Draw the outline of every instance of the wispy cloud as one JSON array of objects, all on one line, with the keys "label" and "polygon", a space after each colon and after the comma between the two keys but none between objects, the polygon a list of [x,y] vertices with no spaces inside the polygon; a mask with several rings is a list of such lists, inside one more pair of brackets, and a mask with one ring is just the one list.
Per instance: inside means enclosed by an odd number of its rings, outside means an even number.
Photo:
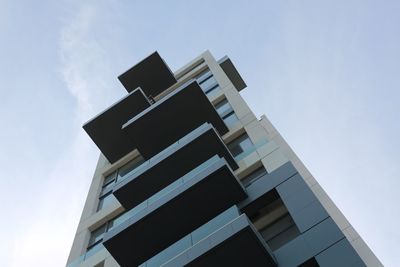
[{"label": "wispy cloud", "polygon": [[106,90],[108,82],[101,73],[106,69],[106,61],[103,57],[104,53],[100,43],[95,40],[91,34],[98,11],[96,5],[84,4],[78,8],[74,16],[67,20],[60,32],[59,45],[60,69],[60,75],[65,84],[65,88],[72,95],[76,102],[71,113],[71,118],[74,130],[72,143],[63,151],[59,161],[54,165],[48,177],[36,177],[47,181],[43,190],[44,194],[39,197],[40,207],[34,207],[37,211],[29,223],[15,238],[12,247],[11,266],[61,266],[65,265],[74,236],[81,212],[93,173],[98,152],[85,134],[81,127],[84,122],[97,111],[96,107],[106,99],[103,94]]}]

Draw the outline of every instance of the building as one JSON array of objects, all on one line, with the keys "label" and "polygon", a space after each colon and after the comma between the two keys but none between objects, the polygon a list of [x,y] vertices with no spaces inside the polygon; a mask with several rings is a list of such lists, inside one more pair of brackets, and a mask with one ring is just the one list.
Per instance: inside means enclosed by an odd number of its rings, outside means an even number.
[{"label": "building", "polygon": [[118,77],[128,92],[126,96],[82,126],[102,152],[100,156],[69,257],[67,266],[143,266],[315,266],[382,266],[379,261],[264,115],[258,120],[239,94],[247,86],[228,56],[217,61],[207,51],[173,74],[156,51]]}]

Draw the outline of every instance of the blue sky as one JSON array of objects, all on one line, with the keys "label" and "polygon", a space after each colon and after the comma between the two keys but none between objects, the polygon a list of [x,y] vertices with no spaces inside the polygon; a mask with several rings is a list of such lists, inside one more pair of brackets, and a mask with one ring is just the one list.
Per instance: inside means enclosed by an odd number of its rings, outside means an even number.
[{"label": "blue sky", "polygon": [[0,1],[0,120],[2,125],[0,133],[0,150],[3,214],[0,224],[0,254],[4,266],[61,266],[65,265],[95,166],[99,151],[81,128],[83,123],[126,93],[116,77],[139,60],[157,49],[174,71],[208,48],[218,58],[229,54],[249,86],[242,94],[257,115],[266,114],[363,238],[387,267],[399,264],[400,217],[399,174],[400,54],[400,1],[335,1],[221,1],[41,1]]}]

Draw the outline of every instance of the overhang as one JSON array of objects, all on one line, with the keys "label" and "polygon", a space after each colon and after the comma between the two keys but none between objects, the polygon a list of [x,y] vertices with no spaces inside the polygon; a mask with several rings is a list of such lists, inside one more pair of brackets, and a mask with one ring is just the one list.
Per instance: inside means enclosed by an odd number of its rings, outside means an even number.
[{"label": "overhang", "polygon": [[155,97],[169,87],[177,82],[177,81],[168,66],[160,56],[158,52],[154,52],[149,56],[141,61],[131,68],[119,76],[118,78],[129,93],[139,87],[143,90],[146,95],[149,96]]},{"label": "overhang", "polygon": [[244,266],[261,267],[271,267],[276,266],[276,262],[272,253],[268,246],[254,227],[250,222],[244,213],[237,218],[224,226],[209,236],[161,266],[166,267],[175,267],[184,266],[197,267],[220,266],[240,267]]},{"label": "overhang", "polygon": [[224,56],[226,57],[221,58],[218,62],[221,67],[230,80],[238,91],[240,91],[248,86],[246,84],[244,81],[234,65],[228,56]]},{"label": "overhang", "polygon": [[207,166],[207,168],[195,173],[193,177],[188,177],[184,183],[148,206],[105,234],[103,244],[118,263],[122,266],[137,266],[149,259],[172,244],[210,220],[219,214],[242,200],[246,197],[245,189],[237,179],[228,166],[225,160],[220,158],[212,164]]},{"label": "overhang", "polygon": [[84,129],[105,156],[111,163],[113,163],[131,151],[135,148],[133,144],[126,134],[121,128],[124,123],[150,106],[150,103],[140,88],[136,89],[104,111],[99,114],[83,125]]},{"label": "overhang", "polygon": [[206,123],[195,130],[149,160],[136,169],[136,172],[122,180],[114,188],[112,192],[125,209],[131,209],[189,172],[215,155],[225,159],[233,170],[239,167],[230,152],[214,129],[210,124]]},{"label": "overhang", "polygon": [[180,87],[125,123],[122,127],[129,137],[144,158],[148,159],[155,155],[198,127],[207,122],[211,123],[221,136],[228,132],[228,128],[196,81],[191,80]]}]

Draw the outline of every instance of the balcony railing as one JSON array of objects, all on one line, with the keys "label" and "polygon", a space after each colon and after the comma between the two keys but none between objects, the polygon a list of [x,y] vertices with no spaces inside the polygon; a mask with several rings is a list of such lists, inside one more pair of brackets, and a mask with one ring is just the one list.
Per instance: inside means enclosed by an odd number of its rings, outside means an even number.
[{"label": "balcony railing", "polygon": [[126,209],[131,209],[140,203],[187,173],[215,155],[225,159],[233,170],[239,167],[230,152],[214,129],[210,124],[206,123],[199,127],[147,161],[130,173],[117,183],[113,190],[115,196]]},{"label": "balcony railing", "polygon": [[120,265],[137,266],[152,257],[228,208],[244,199],[247,196],[243,187],[226,164],[225,160],[215,156],[193,170],[130,211],[127,215],[127,220],[105,234],[103,244]]}]

